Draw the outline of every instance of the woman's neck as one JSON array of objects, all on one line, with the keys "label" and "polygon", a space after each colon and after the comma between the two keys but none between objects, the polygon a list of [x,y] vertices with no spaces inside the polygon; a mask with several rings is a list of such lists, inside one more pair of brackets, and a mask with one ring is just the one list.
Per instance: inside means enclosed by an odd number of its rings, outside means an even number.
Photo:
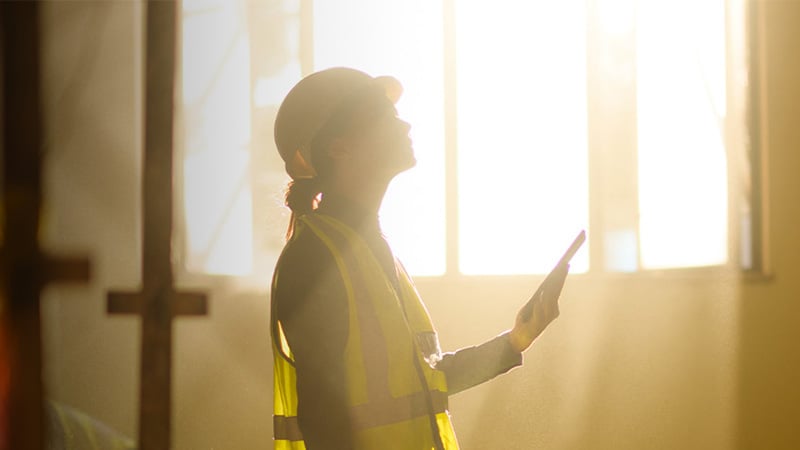
[{"label": "woman's neck", "polygon": [[335,197],[338,202],[347,203],[366,214],[377,216],[388,186],[388,182],[342,177],[330,190],[330,196]]},{"label": "woman's neck", "polygon": [[380,201],[370,197],[365,197],[363,194],[350,192],[346,193],[328,188],[323,194],[321,202],[318,209],[320,213],[331,216],[341,221],[356,230],[366,233],[374,231],[380,233],[380,227],[378,213],[380,206]]}]

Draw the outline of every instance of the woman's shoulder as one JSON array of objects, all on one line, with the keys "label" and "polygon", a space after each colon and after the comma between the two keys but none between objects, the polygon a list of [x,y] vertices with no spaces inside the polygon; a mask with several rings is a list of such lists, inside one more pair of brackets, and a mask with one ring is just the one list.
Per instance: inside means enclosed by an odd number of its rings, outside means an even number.
[{"label": "woman's shoulder", "polygon": [[296,268],[307,271],[317,266],[325,266],[332,258],[329,251],[323,242],[316,234],[308,232],[297,232],[286,244],[277,263],[282,271],[289,270]]},{"label": "woman's shoulder", "polygon": [[[286,245],[277,263],[273,283],[272,301],[276,304],[283,320],[290,320],[299,313],[311,311],[328,311],[332,308],[341,308],[342,302],[337,298],[345,295],[344,286],[334,259],[328,248],[316,234],[308,232],[299,232]],[[315,306],[308,308],[312,302]]]}]

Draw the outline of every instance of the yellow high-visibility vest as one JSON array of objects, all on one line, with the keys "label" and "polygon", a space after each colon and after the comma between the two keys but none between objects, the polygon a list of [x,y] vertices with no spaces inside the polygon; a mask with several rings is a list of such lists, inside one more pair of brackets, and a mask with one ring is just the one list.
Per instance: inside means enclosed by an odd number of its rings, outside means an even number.
[{"label": "yellow high-visibility vest", "polygon": [[[457,449],[458,445],[447,408],[447,387],[445,374],[427,363],[438,350],[438,342],[427,311],[409,277],[400,264],[396,263],[400,289],[398,293],[364,240],[354,230],[332,217],[311,212],[298,218],[295,238],[303,233],[313,232],[330,251],[341,276],[347,295],[349,322],[349,333],[343,355],[346,363],[346,393],[356,449],[404,450]],[[297,406],[296,375],[292,353],[277,316],[273,297],[272,337],[274,361],[274,449],[287,450],[306,449],[297,420]],[[280,262],[274,276],[272,293],[280,280]]]}]

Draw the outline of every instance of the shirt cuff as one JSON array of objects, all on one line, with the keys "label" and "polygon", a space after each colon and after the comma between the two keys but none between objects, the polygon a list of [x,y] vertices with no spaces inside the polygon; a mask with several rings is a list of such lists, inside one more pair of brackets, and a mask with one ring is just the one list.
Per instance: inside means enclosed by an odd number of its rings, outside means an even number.
[{"label": "shirt cuff", "polygon": [[501,365],[506,368],[505,371],[523,364],[523,353],[516,351],[510,341],[510,331],[506,331],[494,339],[502,342],[498,344],[502,347],[500,351],[501,357]]}]

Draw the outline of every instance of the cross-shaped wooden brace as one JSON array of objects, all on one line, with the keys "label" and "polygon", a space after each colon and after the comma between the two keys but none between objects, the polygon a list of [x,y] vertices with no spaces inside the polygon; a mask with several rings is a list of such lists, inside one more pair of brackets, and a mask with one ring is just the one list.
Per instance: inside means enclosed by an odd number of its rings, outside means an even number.
[{"label": "cross-shaped wooden brace", "polygon": [[173,167],[173,121],[176,41],[176,9],[180,3],[149,0],[147,4],[146,59],[145,139],[143,185],[143,228],[142,289],[138,292],[109,292],[107,309],[109,314],[137,314],[141,316],[141,340],[139,450],[165,450],[170,448],[172,332],[172,319],[179,315],[207,315],[206,297],[203,293],[178,292],[174,290],[171,250],[172,231]]},{"label": "cross-shaped wooden brace", "polygon": [[0,255],[0,367],[8,385],[0,388],[8,390],[5,404],[0,404],[0,448],[38,450],[44,447],[44,428],[40,307],[39,297],[43,286],[53,282],[81,282],[89,279],[89,264],[87,259],[49,258],[41,252],[38,237],[42,197],[41,171],[42,151],[39,27],[39,2],[1,2],[0,7],[0,66],[3,70],[1,94],[2,102],[2,146],[2,217],[0,227],[3,245]]},{"label": "cross-shaped wooden brace", "polygon": [[[38,244],[28,245],[20,239],[11,239],[0,252],[0,285],[2,330],[0,355],[8,359],[0,364],[7,363],[10,389],[7,405],[0,405],[0,409],[6,407],[7,423],[0,425],[0,448],[4,445],[9,449],[22,448],[36,450],[44,448],[45,422],[43,407],[45,396],[42,381],[42,354],[40,308],[39,298],[42,288],[51,283],[76,283],[89,281],[89,261],[85,258],[61,258],[45,257],[39,253]],[[5,236],[19,236],[6,220]],[[6,212],[21,215],[22,208],[12,208]]]},{"label": "cross-shaped wooden brace", "polygon": [[177,316],[198,316],[207,314],[206,294],[195,292],[175,292],[170,284],[163,279],[157,281],[145,276],[142,290],[138,292],[110,292],[108,298],[108,314],[136,314],[141,316],[141,360],[140,364],[139,449],[170,449],[172,332],[172,319]]}]

